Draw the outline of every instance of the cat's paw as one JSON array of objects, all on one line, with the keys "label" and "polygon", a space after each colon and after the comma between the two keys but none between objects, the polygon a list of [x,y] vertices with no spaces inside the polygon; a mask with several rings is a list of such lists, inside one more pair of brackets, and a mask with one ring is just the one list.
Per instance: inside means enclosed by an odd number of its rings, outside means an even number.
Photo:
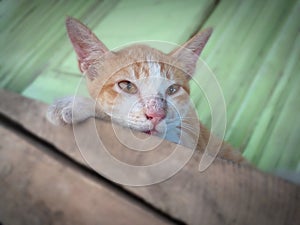
[{"label": "cat's paw", "polygon": [[71,97],[66,97],[58,100],[48,107],[47,115],[47,119],[52,123],[55,125],[63,125],[72,124],[72,118],[74,101],[74,97],[73,96]]}]

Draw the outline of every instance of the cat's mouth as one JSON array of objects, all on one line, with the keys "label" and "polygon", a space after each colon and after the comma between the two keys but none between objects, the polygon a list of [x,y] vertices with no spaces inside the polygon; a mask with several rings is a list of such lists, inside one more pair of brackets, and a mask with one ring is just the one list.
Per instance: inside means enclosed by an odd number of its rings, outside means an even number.
[{"label": "cat's mouth", "polygon": [[149,135],[154,135],[158,134],[158,131],[154,129],[150,130],[144,131],[143,132]]},{"label": "cat's mouth", "polygon": [[147,128],[143,130],[142,131],[142,132],[147,134],[149,135],[153,135],[161,137],[163,137],[167,127],[166,128],[166,124],[165,122],[167,121],[161,121],[161,122],[157,124],[149,125],[148,130]]}]

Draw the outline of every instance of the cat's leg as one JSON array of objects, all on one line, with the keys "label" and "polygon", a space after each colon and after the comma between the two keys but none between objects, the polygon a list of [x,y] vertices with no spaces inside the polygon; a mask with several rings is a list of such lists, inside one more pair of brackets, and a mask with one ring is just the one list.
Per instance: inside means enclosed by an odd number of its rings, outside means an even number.
[{"label": "cat's leg", "polygon": [[66,97],[59,99],[49,106],[47,113],[47,117],[50,122],[56,125],[63,125],[77,123],[81,122],[91,117],[100,117],[100,118],[104,117],[104,113],[98,110],[100,109],[95,110],[95,101],[91,98],[76,96],[69,96],[71,97]]}]

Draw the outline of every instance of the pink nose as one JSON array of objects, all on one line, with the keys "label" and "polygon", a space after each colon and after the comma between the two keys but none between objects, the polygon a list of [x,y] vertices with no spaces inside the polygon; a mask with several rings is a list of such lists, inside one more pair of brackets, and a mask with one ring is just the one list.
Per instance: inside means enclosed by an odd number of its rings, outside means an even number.
[{"label": "pink nose", "polygon": [[157,112],[145,113],[146,118],[151,121],[155,126],[157,124],[166,116],[164,111],[160,111],[162,112]]},{"label": "pink nose", "polygon": [[164,99],[159,97],[152,97],[145,99],[145,103],[144,101],[145,107],[145,115],[147,119],[151,121],[154,125],[158,124],[166,115],[166,103]]}]

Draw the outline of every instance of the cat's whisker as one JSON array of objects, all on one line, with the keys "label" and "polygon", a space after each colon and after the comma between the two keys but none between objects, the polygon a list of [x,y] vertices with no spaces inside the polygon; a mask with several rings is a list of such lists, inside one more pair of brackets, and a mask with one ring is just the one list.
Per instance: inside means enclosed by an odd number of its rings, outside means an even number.
[{"label": "cat's whisker", "polygon": [[181,129],[181,130],[186,132],[187,131],[191,132],[193,134],[198,134],[199,130],[198,131],[197,127],[189,125],[191,124],[184,123],[179,126]]},{"label": "cat's whisker", "polygon": [[194,120],[198,121],[198,119],[194,117],[178,117],[180,118],[176,117],[175,118],[169,119],[168,118],[167,122],[171,122],[175,121],[178,122],[179,121],[184,122],[185,121],[190,122],[190,119],[194,119]]}]

